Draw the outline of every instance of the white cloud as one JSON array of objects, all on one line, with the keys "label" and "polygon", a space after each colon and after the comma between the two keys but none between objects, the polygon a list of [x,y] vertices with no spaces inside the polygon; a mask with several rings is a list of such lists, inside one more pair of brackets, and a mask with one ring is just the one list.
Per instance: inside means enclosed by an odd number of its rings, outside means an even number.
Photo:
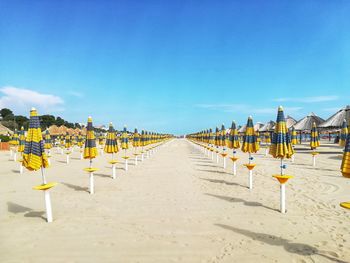
[{"label": "white cloud", "polygon": [[9,108],[16,113],[23,114],[27,114],[31,107],[35,107],[39,110],[39,114],[43,114],[55,112],[63,110],[63,106],[64,102],[60,97],[54,95],[48,94],[43,94],[33,90],[7,86],[0,88],[0,91],[3,95],[0,94],[0,108]]},{"label": "white cloud", "polygon": [[339,99],[339,96],[334,95],[331,95],[327,96],[319,96],[311,97],[293,98],[280,98],[274,99],[274,101],[281,102],[296,102],[309,103],[313,103],[330,101],[334,101]]}]

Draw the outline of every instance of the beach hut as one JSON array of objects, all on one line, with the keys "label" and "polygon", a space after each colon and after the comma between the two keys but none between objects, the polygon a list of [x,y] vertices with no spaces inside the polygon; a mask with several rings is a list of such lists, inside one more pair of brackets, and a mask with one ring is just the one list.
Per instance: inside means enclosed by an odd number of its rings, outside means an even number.
[{"label": "beach hut", "polygon": [[314,168],[316,165],[316,155],[318,155],[317,151],[316,153],[316,148],[320,146],[319,136],[318,131],[316,125],[316,123],[313,123],[312,129],[311,132],[310,146],[312,150],[313,164]]},{"label": "beach hut", "polygon": [[128,162],[129,156],[127,156],[127,150],[129,147],[129,135],[128,135],[126,126],[124,126],[123,131],[121,137],[121,147],[124,151],[124,156],[122,157],[125,161],[125,171],[129,170],[128,169]]},{"label": "beach hut", "polygon": [[302,132],[310,132],[312,128],[313,123],[316,123],[317,127],[318,126],[324,122],[324,119],[323,119],[312,112],[306,116],[293,125],[294,129],[300,132],[300,142],[302,141],[302,137],[301,136]]},{"label": "beach hut", "polygon": [[88,168],[84,168],[84,172],[85,171],[89,173],[90,188],[89,190],[90,194],[94,194],[94,178],[93,173],[99,169],[97,168],[93,168],[92,165],[92,161],[97,155],[96,140],[94,132],[94,130],[92,122],[92,118],[90,115],[88,118],[87,127],[87,131],[84,150],[84,159],[89,159],[89,166]]},{"label": "beach hut", "polygon": [[114,159],[114,154],[118,152],[119,150],[116,137],[115,131],[113,127],[112,123],[109,124],[109,129],[107,135],[106,143],[105,144],[104,151],[109,154],[112,154],[112,158],[109,162],[112,166],[112,178],[115,179],[116,177],[116,175],[115,166],[118,161]]},{"label": "beach hut", "polygon": [[341,128],[343,124],[344,118],[349,124],[350,118],[350,105],[348,105],[343,108],[339,110],[325,121],[321,124],[318,125],[319,128]]},{"label": "beach hut", "polygon": [[240,148],[240,143],[238,137],[238,133],[235,122],[233,120],[231,126],[231,127],[227,142],[228,148],[233,149],[233,156],[229,158],[232,160],[233,164],[233,175],[236,175],[236,171],[237,171],[236,167],[236,163],[238,159],[238,158],[236,155],[236,149]]},{"label": "beach hut", "polygon": [[0,123],[0,135],[6,135],[13,134],[13,132],[11,130]]},{"label": "beach hut", "polygon": [[42,184],[38,186],[33,187],[34,190],[39,190],[44,191],[45,204],[46,210],[46,216],[47,222],[52,222],[53,218],[52,215],[52,211],[50,195],[49,190],[57,184],[56,182],[47,183],[45,175],[45,170],[49,165],[45,151],[44,146],[44,140],[43,140],[40,126],[40,122],[38,114],[35,108],[32,108],[30,112],[29,127],[25,144],[25,149],[24,149],[22,165],[30,171],[34,171],[41,170],[42,180]]},{"label": "beach hut", "polygon": [[287,130],[283,109],[281,105],[278,109],[278,111],[275,129],[273,133],[269,153],[275,158],[280,158],[280,174],[272,175],[280,182],[280,209],[281,213],[285,213],[285,184],[292,176],[284,174],[284,169],[286,169],[286,165],[282,162],[286,158],[291,158],[294,153],[291,142],[291,139],[288,133],[288,128]]},{"label": "beach hut", "polygon": [[249,153],[249,162],[243,165],[249,170],[249,189],[252,190],[253,186],[253,169],[255,168],[256,164],[252,163],[253,160],[252,153],[256,153],[259,149],[259,145],[257,141],[256,132],[255,134],[252,116],[249,116],[247,122],[246,129],[245,133],[243,137],[243,141],[241,151]]},{"label": "beach hut", "polygon": [[292,117],[288,115],[285,117],[286,125],[287,129],[289,129],[297,123],[297,121]]}]

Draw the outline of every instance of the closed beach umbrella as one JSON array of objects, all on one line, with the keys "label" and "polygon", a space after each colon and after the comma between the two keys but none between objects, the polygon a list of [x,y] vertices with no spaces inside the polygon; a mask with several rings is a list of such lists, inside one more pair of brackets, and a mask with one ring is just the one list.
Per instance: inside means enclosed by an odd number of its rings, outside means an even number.
[{"label": "closed beach umbrella", "polygon": [[342,147],[344,147],[346,143],[346,139],[348,134],[348,129],[346,120],[344,118],[342,125],[339,141],[339,145]]},{"label": "closed beach umbrella", "polygon": [[[347,178],[350,178],[350,133],[348,133],[345,146],[342,162],[341,167],[341,171],[343,176]],[[344,202],[340,204],[340,205],[345,208],[350,209],[350,202]]]},{"label": "closed beach umbrella", "polygon": [[104,149],[105,152],[111,154],[112,154],[112,160],[108,162],[111,164],[112,164],[112,178],[115,179],[116,177],[115,166],[117,162],[117,161],[113,159],[114,155],[115,152],[116,154],[119,150],[117,142],[115,130],[114,129],[112,123],[109,124],[109,129],[107,135],[106,143]]},{"label": "closed beach umbrella", "polygon": [[97,155],[96,140],[94,132],[94,130],[91,117],[88,117],[87,130],[85,145],[84,150],[84,159],[90,159],[90,162],[92,162],[92,159],[96,157]]},{"label": "closed beach umbrella", "polygon": [[228,137],[228,143],[227,141],[228,148],[233,149],[238,149],[240,147],[240,143],[238,137],[238,133],[235,122],[233,121],[231,126],[230,133]]},{"label": "closed beach umbrella", "polygon": [[294,153],[291,142],[291,139],[288,133],[287,129],[284,114],[283,109],[280,105],[278,112],[276,124],[273,134],[269,153],[275,158],[279,158],[282,160],[285,158],[291,158],[291,157]]},{"label": "closed beach umbrella", "polygon": [[296,145],[298,142],[297,136],[297,132],[294,127],[292,127],[291,134],[291,141],[292,145]]},{"label": "closed beach umbrella", "polygon": [[50,150],[52,148],[52,144],[51,137],[49,131],[50,130],[46,130],[45,135],[45,139],[44,148],[48,150]]},{"label": "closed beach umbrella", "polygon": [[233,121],[231,125],[230,133],[228,137],[228,141],[227,142],[228,148],[233,149],[233,157],[231,157],[231,159],[233,162],[233,174],[236,175],[236,162],[238,159],[238,157],[236,157],[236,148],[237,150],[240,146],[239,138],[238,137],[238,133],[235,122]]},{"label": "closed beach umbrella", "polygon": [[126,152],[129,147],[129,140],[126,126],[124,126],[121,137],[121,147],[124,151],[125,155],[121,158],[125,159],[125,171],[129,170],[128,169],[128,161],[129,157],[126,154]]},{"label": "closed beach umbrella", "polygon": [[256,165],[250,162],[254,159],[251,155],[252,153],[256,153],[259,149],[259,143],[257,142],[257,138],[256,134],[254,130],[253,120],[251,116],[248,117],[246,128],[245,131],[243,138],[243,141],[241,149],[244,152],[248,152],[249,154],[249,160],[248,164],[245,164],[249,171],[249,189],[251,190],[253,187],[253,170],[255,166]]},{"label": "closed beach umbrella", "polygon": [[280,201],[281,209],[281,213],[285,213],[285,184],[292,176],[284,175],[283,170],[287,167],[283,163],[284,158],[291,158],[294,152],[291,141],[291,137],[289,135],[284,115],[283,108],[280,106],[278,109],[278,111],[275,129],[273,133],[269,153],[275,158],[280,158],[281,162],[280,167],[280,174],[274,176],[280,182],[281,192],[281,203]]},{"label": "closed beach umbrella", "polygon": [[259,145],[257,141],[257,137],[255,132],[254,129],[253,120],[251,116],[250,116],[247,121],[247,123],[244,135],[243,134],[243,139],[242,148],[241,148],[243,152],[248,152],[249,154],[254,153],[256,153],[259,149]]},{"label": "closed beach umbrella", "polygon": [[[109,129],[107,135],[106,143],[104,149],[105,152],[111,154],[117,153],[119,150],[117,143],[117,141],[115,131],[113,127],[112,123],[109,124]],[[112,158],[113,160],[113,157]]]},{"label": "closed beach umbrella", "polygon": [[92,167],[92,159],[94,159],[97,155],[96,140],[93,126],[92,121],[92,117],[88,117],[88,120],[86,132],[86,137],[84,151],[84,156],[83,154],[84,159],[89,159],[89,166],[90,167],[83,169],[89,173],[90,183],[90,194],[94,194],[94,183],[93,172],[97,171],[98,169]]},{"label": "closed beach umbrella", "polygon": [[313,150],[311,154],[312,154],[313,160],[313,166],[316,166],[316,155],[319,154],[315,151],[316,149],[316,148],[320,146],[319,135],[317,129],[315,121],[312,126],[311,132],[310,145],[311,149]]},{"label": "closed beach umbrella", "polygon": [[49,165],[47,157],[45,151],[44,146],[44,142],[41,131],[39,117],[36,109],[32,108],[30,112],[29,129],[27,135],[23,157],[22,165],[26,168],[31,171],[36,171],[40,169],[42,176],[42,184],[33,188],[36,190],[43,190],[44,192],[47,218],[47,222],[52,222],[52,213],[50,197],[49,193],[49,189],[56,185],[56,183],[47,183],[44,171],[44,168],[47,168]]},{"label": "closed beach umbrella", "polygon": [[138,157],[137,148],[141,146],[140,138],[140,134],[138,132],[137,128],[135,128],[133,136],[133,141],[132,143],[135,150],[134,154],[135,158],[135,165],[139,164],[138,163]]},{"label": "closed beach umbrella", "polygon": [[19,141],[18,152],[22,153],[24,152],[25,144],[25,134],[24,127],[22,126],[20,131],[19,134]]},{"label": "closed beach umbrella", "polygon": [[68,151],[72,145],[72,143],[71,136],[67,133],[66,132],[65,139],[65,147]]}]

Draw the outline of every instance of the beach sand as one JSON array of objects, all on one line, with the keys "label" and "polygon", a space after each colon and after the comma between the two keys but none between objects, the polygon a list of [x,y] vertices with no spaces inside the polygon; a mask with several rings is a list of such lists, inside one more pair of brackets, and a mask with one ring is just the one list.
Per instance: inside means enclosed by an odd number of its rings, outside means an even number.
[{"label": "beach sand", "polygon": [[[136,167],[130,159],[129,171],[125,172],[122,163],[117,165],[117,179],[112,180],[110,166],[107,162],[111,157],[105,154],[93,160],[93,166],[101,169],[95,175],[95,195],[88,194],[88,176],[82,169],[88,166],[88,160],[79,160],[80,153],[76,151],[71,156],[70,164],[65,164],[65,155],[60,155],[53,150],[52,167],[46,170],[48,180],[60,183],[51,192],[54,222],[46,224],[43,193],[31,189],[42,182],[40,172],[30,172],[18,173],[18,163],[9,160],[9,152],[0,152],[0,262],[198,262],[350,262],[350,231],[349,227],[350,211],[340,207],[338,203],[350,200],[350,181],[341,176],[340,167],[342,150],[334,144],[324,144],[318,149],[317,166],[313,168],[310,151],[306,145],[296,147],[295,163],[288,162],[287,173],[296,176],[287,183],[287,214],[279,213],[280,190],[278,181],[271,176],[279,171],[279,161],[264,155],[264,148],[255,156],[254,184],[252,192],[248,188],[248,170],[241,165],[247,162],[249,156],[238,151],[238,166],[237,176],[232,176],[232,162],[228,160],[226,169],[222,169],[222,159],[219,164],[206,157],[202,151],[185,139],[174,139],[161,146],[155,154]],[[117,153],[120,161],[123,153]]]}]

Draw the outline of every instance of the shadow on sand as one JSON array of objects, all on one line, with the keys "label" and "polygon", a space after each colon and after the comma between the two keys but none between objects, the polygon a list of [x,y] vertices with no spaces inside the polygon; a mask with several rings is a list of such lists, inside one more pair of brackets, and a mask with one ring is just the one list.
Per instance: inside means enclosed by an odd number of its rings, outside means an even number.
[{"label": "shadow on sand", "polygon": [[257,233],[249,230],[241,229],[235,227],[222,224],[215,224],[215,225],[224,229],[232,231],[258,241],[274,246],[282,246],[287,252],[304,256],[320,255],[319,256],[334,262],[344,263],[346,262],[324,254],[334,254],[336,253],[325,251],[321,251],[314,247],[306,244],[298,243],[294,243],[286,239],[269,234],[261,233]]},{"label": "shadow on sand", "polygon": [[46,213],[43,211],[33,211],[33,209],[11,202],[7,202],[8,210],[10,213],[17,214],[24,213],[24,217],[40,218],[46,221],[46,219],[43,215]]},{"label": "shadow on sand", "polygon": [[88,187],[83,187],[67,183],[62,182],[61,184],[62,184],[70,188],[75,190],[76,191],[80,191],[89,192],[89,191]]},{"label": "shadow on sand", "polygon": [[239,186],[244,188],[248,188],[248,187],[234,182],[230,182],[223,180],[213,179],[203,178],[199,178],[199,179],[214,183],[221,184],[232,185]]},{"label": "shadow on sand", "polygon": [[240,202],[244,204],[245,206],[256,207],[261,207],[274,211],[279,212],[279,210],[266,206],[259,202],[246,201],[246,200],[240,198],[236,198],[227,196],[215,195],[216,194],[205,193],[206,195],[214,197],[219,199],[224,200],[228,202],[238,203]]}]

